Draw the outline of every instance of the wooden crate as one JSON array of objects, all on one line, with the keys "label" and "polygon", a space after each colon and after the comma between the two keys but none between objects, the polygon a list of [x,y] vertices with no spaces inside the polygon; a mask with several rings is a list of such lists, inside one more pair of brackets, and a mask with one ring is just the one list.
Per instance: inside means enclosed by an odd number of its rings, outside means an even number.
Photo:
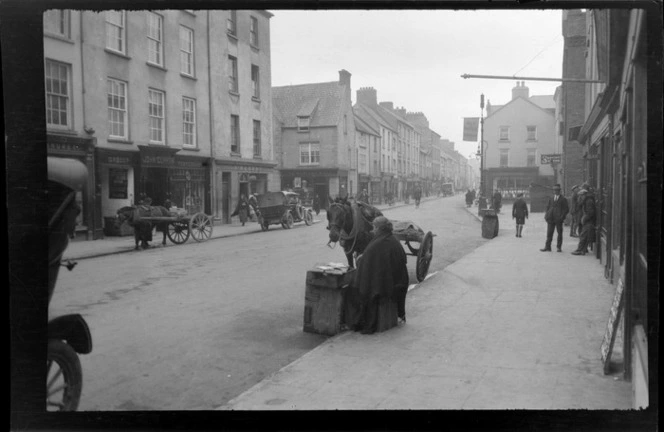
[{"label": "wooden crate", "polygon": [[322,334],[331,336],[340,333],[343,317],[345,285],[348,285],[355,269],[351,269],[344,273],[336,274],[325,273],[322,271],[313,269],[307,272],[306,281],[305,297],[304,318],[303,330],[306,332]]}]

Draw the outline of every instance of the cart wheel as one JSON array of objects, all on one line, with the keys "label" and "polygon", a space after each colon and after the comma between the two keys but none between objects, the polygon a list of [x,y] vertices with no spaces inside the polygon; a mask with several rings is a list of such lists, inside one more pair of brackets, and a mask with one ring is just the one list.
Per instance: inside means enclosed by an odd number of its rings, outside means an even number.
[{"label": "cart wheel", "polygon": [[175,244],[181,244],[185,243],[188,239],[190,235],[189,225],[183,221],[178,221],[169,223],[167,233],[168,238]]},{"label": "cart wheel", "polygon": [[212,221],[210,217],[203,213],[197,213],[189,220],[189,230],[191,234],[195,241],[200,242],[205,241],[210,238],[212,234],[213,226]]},{"label": "cart wheel", "polygon": [[305,210],[304,213],[304,221],[307,226],[309,226],[313,224],[313,216],[310,210]]},{"label": "cart wheel", "polygon": [[432,257],[433,247],[433,234],[429,231],[425,236],[421,244],[419,252],[417,256],[416,269],[416,276],[418,281],[421,282],[424,280],[428,272],[428,271]]},{"label": "cart wheel", "polygon": [[262,231],[267,231],[269,227],[269,225],[262,217],[258,217],[258,222],[261,227]]},{"label": "cart wheel", "polygon": [[283,220],[282,223],[282,227],[285,229],[290,229],[293,227],[294,221],[292,213],[289,210],[285,215]]}]

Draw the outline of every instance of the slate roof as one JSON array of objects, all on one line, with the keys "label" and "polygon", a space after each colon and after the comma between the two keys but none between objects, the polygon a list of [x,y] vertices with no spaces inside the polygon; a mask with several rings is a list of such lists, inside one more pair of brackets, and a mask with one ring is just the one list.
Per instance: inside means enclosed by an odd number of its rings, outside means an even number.
[{"label": "slate roof", "polygon": [[337,126],[341,118],[342,103],[346,88],[337,81],[332,82],[307,84],[277,87],[272,87],[273,113],[278,120],[282,122],[284,127],[297,127],[297,115],[310,115],[310,127],[325,126]]},{"label": "slate roof", "polygon": [[[374,126],[371,125],[371,121],[365,120],[360,112],[361,108],[353,107],[353,111],[355,119],[355,124],[356,130],[368,134],[380,137],[380,133],[378,129],[377,131]],[[363,115],[366,116],[366,114]]]},{"label": "slate roof", "polygon": [[[548,113],[548,114],[555,115],[555,103],[552,95],[547,96],[534,96],[527,99],[520,97],[511,100],[511,101],[504,105],[499,106],[496,110],[492,105],[492,113],[488,115],[484,119],[491,117],[504,108],[518,100],[522,100],[529,104],[531,104],[539,109]],[[553,107],[546,106],[548,102],[547,98],[550,98]],[[539,105],[536,101],[541,103],[545,105],[545,106]],[[532,98],[538,98],[534,100]]]},{"label": "slate roof", "polygon": [[357,108],[357,112],[360,117],[375,129],[380,131],[380,126],[385,127],[395,132],[397,131],[396,125],[394,126],[387,121],[375,112],[374,108],[357,102],[353,109]]},{"label": "slate roof", "polygon": [[534,95],[529,98],[529,100],[544,109],[555,109],[556,105],[555,104],[554,95]]}]

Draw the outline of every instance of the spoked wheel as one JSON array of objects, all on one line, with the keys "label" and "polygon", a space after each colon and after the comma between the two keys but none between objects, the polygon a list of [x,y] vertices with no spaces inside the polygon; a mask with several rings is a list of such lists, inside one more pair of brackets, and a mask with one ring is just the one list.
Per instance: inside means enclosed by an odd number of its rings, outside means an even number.
[{"label": "spoked wheel", "polygon": [[167,235],[170,240],[175,244],[181,244],[185,243],[188,239],[190,235],[189,224],[183,221],[178,221],[169,223],[168,228]]},{"label": "spoked wheel", "polygon": [[417,255],[416,270],[416,276],[418,281],[421,282],[423,281],[428,273],[428,271],[432,257],[433,247],[433,234],[429,231],[425,236],[421,244],[421,246]]},{"label": "spoked wheel", "polygon": [[189,230],[191,234],[195,241],[200,242],[205,241],[210,238],[212,234],[213,226],[212,221],[210,217],[203,213],[197,213],[189,220]]},{"label": "spoked wheel", "polygon": [[309,210],[305,210],[304,213],[304,221],[307,226],[309,226],[313,224],[313,218],[312,214]]},{"label": "spoked wheel", "polygon": [[289,210],[284,217],[284,219],[282,222],[282,227],[285,229],[290,229],[293,227],[294,221],[292,213]]},{"label": "spoked wheel", "polygon": [[79,358],[73,348],[61,340],[53,339],[48,341],[47,362],[47,387],[46,391],[47,399],[47,411],[76,411],[78,407],[80,399],[82,387],[82,372]]}]

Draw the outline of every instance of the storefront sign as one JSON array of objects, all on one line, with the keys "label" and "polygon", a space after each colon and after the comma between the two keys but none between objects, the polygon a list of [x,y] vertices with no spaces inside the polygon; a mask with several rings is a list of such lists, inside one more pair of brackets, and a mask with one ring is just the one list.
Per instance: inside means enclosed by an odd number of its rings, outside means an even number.
[{"label": "storefront sign", "polygon": [[542,154],[541,157],[541,164],[544,164],[561,163],[562,159],[560,154]]},{"label": "storefront sign", "polygon": [[173,169],[169,170],[170,177],[171,181],[205,181],[205,169]]},{"label": "storefront sign", "polygon": [[80,144],[68,142],[48,142],[48,150],[56,152],[65,153],[81,154],[85,152],[86,148]]},{"label": "storefront sign", "polygon": [[172,156],[162,156],[146,155],[142,155],[141,160],[141,165],[145,166],[166,167],[175,165],[175,158]]},{"label": "storefront sign", "polygon": [[128,195],[128,170],[120,168],[109,168],[109,199],[127,199]]}]

